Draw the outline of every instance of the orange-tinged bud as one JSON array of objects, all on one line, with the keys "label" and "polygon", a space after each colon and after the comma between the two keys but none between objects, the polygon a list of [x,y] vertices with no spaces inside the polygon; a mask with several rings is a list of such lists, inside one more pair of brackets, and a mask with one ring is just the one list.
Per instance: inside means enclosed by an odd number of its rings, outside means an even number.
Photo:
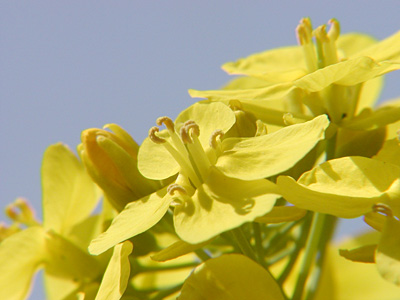
[{"label": "orange-tinged bud", "polygon": [[109,131],[102,129],[92,128],[83,131],[81,137],[82,143],[78,147],[82,160],[88,172],[92,178],[103,190],[107,198],[116,209],[120,211],[128,203],[141,198],[151,193],[160,188],[160,183],[155,181],[144,178],[139,172],[137,168],[137,155],[139,146],[126,131],[116,124],[109,124],[104,127],[113,130]]}]

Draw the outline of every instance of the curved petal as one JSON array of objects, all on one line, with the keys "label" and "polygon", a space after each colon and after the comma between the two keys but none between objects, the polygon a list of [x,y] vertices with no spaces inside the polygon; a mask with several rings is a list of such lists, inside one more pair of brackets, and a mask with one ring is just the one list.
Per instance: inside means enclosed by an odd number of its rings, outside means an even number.
[{"label": "curved petal", "polygon": [[44,154],[42,166],[42,176],[44,223],[45,228],[51,229],[61,234],[67,233],[70,228],[79,223],[88,217],[98,202],[100,195],[99,190],[86,172],[83,166],[78,160],[76,156],[65,145],[58,143],[47,148]]},{"label": "curved petal", "polygon": [[14,234],[4,240],[0,244],[0,256],[2,259],[0,265],[0,299],[19,300],[26,299],[27,295],[29,292],[33,276],[43,262],[46,255],[45,242],[46,231],[41,227],[37,226],[38,227],[32,227]]},{"label": "curved petal", "polygon": [[183,204],[175,207],[174,214],[174,223],[176,231],[180,238],[189,243],[194,244],[203,242],[221,233],[239,226],[265,214],[271,210],[274,205],[276,200],[281,196],[276,193],[276,185],[267,180],[244,181],[227,177],[213,169],[207,181],[202,186],[198,188],[193,196]]},{"label": "curved petal", "polygon": [[299,178],[298,182],[289,177],[283,176],[278,177],[277,184],[284,198],[291,203],[301,208],[318,212],[330,214],[340,217],[347,218],[353,218],[358,217],[370,211],[375,203],[385,203],[391,206],[394,212],[398,213],[400,209],[399,205],[400,193],[400,169],[398,166],[367,158],[353,156],[355,157],[346,157],[328,161],[305,173]]},{"label": "curved petal", "polygon": [[244,180],[251,180],[265,178],[275,175],[287,170],[293,166],[309,152],[318,142],[324,138],[324,134],[329,122],[326,116],[322,115],[315,118],[311,121],[286,127],[279,130],[271,134],[250,138],[232,138],[224,140],[222,144],[224,153],[217,160],[216,167],[227,176]]},{"label": "curved petal", "polygon": [[133,245],[128,240],[122,243],[115,246],[114,249],[113,254],[110,260],[97,293],[95,300],[119,300],[122,296],[127,286],[130,275],[130,263],[128,257],[132,253]]},{"label": "curved petal", "polygon": [[182,289],[181,294],[178,298],[180,300],[239,300],[245,299],[260,300],[268,299],[281,300],[285,299],[277,283],[269,272],[252,260],[240,254],[227,254],[216,258],[208,260],[197,267],[185,282]]},{"label": "curved petal", "polygon": [[166,194],[167,187],[139,200],[129,203],[122,212],[113,219],[112,223],[108,229],[91,242],[89,248],[89,252],[96,255],[100,254],[119,243],[143,232],[155,225],[165,214],[169,207],[171,199]]},{"label": "curved petal", "polygon": [[316,92],[325,88],[334,83],[341,85],[348,86],[356,85],[356,84],[364,82],[386,73],[400,68],[400,63],[393,62],[389,61],[377,62],[369,57],[363,56],[362,57],[358,57],[334,64],[318,70],[303,77],[293,82],[295,86],[306,90],[310,92]]}]

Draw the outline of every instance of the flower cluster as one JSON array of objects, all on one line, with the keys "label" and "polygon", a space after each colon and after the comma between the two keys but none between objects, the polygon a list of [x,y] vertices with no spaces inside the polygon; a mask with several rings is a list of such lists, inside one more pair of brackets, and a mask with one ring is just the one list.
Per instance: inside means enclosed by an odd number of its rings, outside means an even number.
[{"label": "flower cluster", "polygon": [[[189,90],[190,96],[204,98],[181,112],[175,121],[165,116],[158,118],[143,143],[139,146],[126,131],[116,124],[108,124],[102,129],[92,128],[83,130],[77,156],[64,144],[51,145],[45,152],[42,165],[43,221],[38,220],[26,200],[19,198],[4,210],[13,223],[0,225],[0,299],[27,299],[34,274],[43,268],[48,299],[112,299],[274,299],[278,300],[325,299],[394,299],[400,292],[400,99],[389,101],[379,107],[375,106],[385,73],[400,69],[400,31],[380,42],[367,35],[354,33],[341,35],[338,21],[333,19],[314,30],[308,18],[303,18],[296,29],[298,45],[258,53],[223,65],[223,70],[237,76],[220,90]],[[338,218],[362,217],[373,230],[340,245],[338,251],[332,240]]]}]

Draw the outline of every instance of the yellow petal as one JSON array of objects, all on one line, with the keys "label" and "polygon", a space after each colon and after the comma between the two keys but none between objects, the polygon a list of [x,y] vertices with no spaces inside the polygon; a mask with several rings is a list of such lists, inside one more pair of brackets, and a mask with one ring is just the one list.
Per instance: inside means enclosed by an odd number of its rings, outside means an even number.
[{"label": "yellow petal", "polygon": [[353,249],[349,250],[345,249],[340,249],[339,252],[340,255],[349,260],[356,262],[370,263],[374,263],[375,261],[375,251],[377,246],[378,245],[374,244],[372,245],[368,245]]},{"label": "yellow petal", "polygon": [[369,212],[374,204],[380,202],[391,205],[394,211],[399,212],[400,208],[399,202],[400,196],[399,188],[400,182],[399,174],[400,170],[398,166],[367,158],[361,157],[346,157],[328,161],[318,166],[312,170],[303,174],[297,182],[290,177],[280,176],[277,182],[281,192],[285,199],[298,207],[318,212],[330,214],[340,217],[347,218],[354,218]]},{"label": "yellow petal", "polygon": [[240,300],[246,299],[259,300],[271,299],[276,300],[283,300],[285,299],[278,285],[272,276],[264,269],[259,265],[250,259],[242,255],[236,254],[227,254],[207,261],[198,266],[185,282],[182,289],[181,294],[178,298],[180,300]]},{"label": "yellow petal", "polygon": [[381,150],[377,154],[374,158],[375,159],[393,164],[394,164],[400,167],[400,143],[399,139],[395,138],[386,141]]},{"label": "yellow petal", "polygon": [[15,300],[25,300],[29,292],[33,276],[38,269],[43,263],[46,254],[45,243],[45,230],[41,227],[37,226],[23,230],[12,235],[0,243],[0,255],[1,259],[0,268],[0,299]]},{"label": "yellow petal", "polygon": [[389,60],[398,60],[400,56],[400,30],[394,34],[379,42],[359,52],[358,55],[368,56],[378,61]]},{"label": "yellow petal", "polygon": [[164,197],[166,194],[166,188],[165,188],[139,200],[129,203],[121,213],[116,217],[114,219],[107,231],[103,233],[91,242],[89,248],[89,252],[96,255],[100,254],[119,243],[143,232],[155,225],[165,214],[169,207],[171,199]]},{"label": "yellow petal", "polygon": [[77,280],[78,281],[83,281],[92,280],[98,276],[100,272],[100,266],[99,262],[96,258],[56,233],[49,231],[46,236],[46,248],[47,254],[45,262],[45,269],[46,273],[59,277]]},{"label": "yellow petal", "polygon": [[48,147],[44,154],[42,166],[42,175],[44,222],[45,228],[51,229],[61,234],[67,234],[70,228],[82,221],[89,216],[99,200],[99,191],[75,155],[64,145],[60,143]]},{"label": "yellow petal", "polygon": [[364,57],[358,57],[334,64],[318,70],[294,81],[294,85],[310,92],[316,92],[325,88],[334,83],[341,85],[350,86],[364,82],[391,71],[399,69],[400,65],[399,63],[386,61],[378,63],[371,58],[362,56]]},{"label": "yellow petal", "polygon": [[122,296],[127,286],[130,274],[130,264],[128,256],[131,254],[133,247],[129,240],[115,246],[113,253],[106,270],[104,274],[97,294],[95,300],[119,300]]},{"label": "yellow petal", "polygon": [[209,244],[212,240],[208,240],[204,242],[197,244],[190,244],[184,241],[180,240],[174,243],[166,248],[158,252],[151,256],[152,259],[156,261],[161,262],[173,259],[192,252],[205,246]]},{"label": "yellow petal", "polygon": [[298,220],[302,218],[306,215],[307,211],[303,209],[293,206],[275,206],[270,212],[263,216],[259,217],[255,219],[255,222],[270,224],[285,222],[289,222]]},{"label": "yellow petal", "polygon": [[175,207],[174,214],[174,223],[176,231],[180,238],[186,242],[194,244],[203,242],[223,232],[237,227],[241,225],[265,214],[271,210],[280,195],[276,194],[276,186],[271,182],[264,179],[250,181],[246,181],[230,178],[213,169],[206,183],[199,187],[193,196],[181,205]]},{"label": "yellow petal", "polygon": [[386,220],[378,246],[376,253],[376,263],[378,270],[383,277],[387,280],[391,282],[400,287],[400,221],[391,216],[387,216]]},{"label": "yellow petal", "polygon": [[292,125],[279,130],[271,134],[250,138],[230,138],[223,141],[222,145],[224,153],[218,159],[216,164],[217,168],[227,176],[244,180],[251,180],[270,177],[285,171],[292,167],[306,155],[325,135],[325,131],[329,124],[327,117],[323,115],[305,123]]}]

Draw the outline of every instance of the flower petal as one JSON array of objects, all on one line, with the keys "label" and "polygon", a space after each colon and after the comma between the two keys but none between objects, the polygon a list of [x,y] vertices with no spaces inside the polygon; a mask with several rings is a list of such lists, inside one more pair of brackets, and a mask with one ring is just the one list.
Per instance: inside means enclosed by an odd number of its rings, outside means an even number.
[{"label": "flower petal", "polygon": [[122,296],[127,286],[130,275],[130,263],[128,257],[132,253],[133,245],[128,240],[122,243],[115,246],[113,253],[103,277],[102,281],[97,293],[95,300],[119,300]]},{"label": "flower petal", "polygon": [[215,169],[213,169],[206,183],[199,187],[191,199],[179,206],[175,207],[174,214],[174,223],[176,231],[180,238],[189,243],[194,244],[203,242],[225,231],[232,229],[263,215],[270,211],[274,205],[276,200],[280,195],[276,194],[276,186],[271,182],[265,179],[249,181],[244,181],[226,177]]},{"label": "flower petal", "polygon": [[329,124],[327,117],[323,115],[315,118],[311,121],[286,127],[271,134],[250,138],[232,138],[224,140],[222,145],[224,153],[217,159],[216,167],[227,176],[244,180],[251,180],[269,177],[280,173],[287,170],[293,166],[307,154],[318,142],[324,138],[324,133]]},{"label": "flower petal", "polygon": [[61,234],[66,234],[70,228],[82,221],[88,217],[98,202],[100,195],[99,190],[86,172],[83,166],[78,160],[76,156],[64,145],[60,143],[48,147],[44,154],[42,166],[42,182],[43,194],[44,226]]},{"label": "flower petal", "polygon": [[398,213],[400,209],[399,204],[400,194],[399,190],[400,182],[399,174],[400,170],[398,166],[367,158],[354,156],[341,158],[328,161],[303,174],[297,182],[293,179],[289,177],[283,176],[278,177],[277,183],[284,198],[291,203],[301,208],[318,212],[330,214],[340,217],[347,218],[354,218],[369,212],[374,204],[379,202],[388,204]]},{"label": "flower petal", "polygon": [[0,282],[1,286],[0,291],[0,299],[19,300],[26,299],[27,295],[29,292],[33,276],[43,262],[46,254],[45,245],[45,232],[43,228],[38,226],[34,226],[14,234],[4,240],[0,244],[0,257],[2,257],[0,265]]},{"label": "flower petal", "polygon": [[154,193],[139,200],[129,203],[121,213],[116,216],[108,229],[91,242],[89,248],[89,252],[96,255],[100,254],[119,243],[143,232],[155,225],[164,215],[168,209],[171,200],[167,195],[165,198],[167,188],[166,187]]},{"label": "flower petal", "polygon": [[295,86],[306,90],[310,92],[316,92],[325,88],[334,83],[341,85],[350,86],[364,82],[386,73],[400,68],[400,63],[387,61],[381,62],[377,62],[369,57],[361,56],[363,57],[358,57],[334,64],[318,70],[303,77],[293,82]]},{"label": "flower petal", "polygon": [[383,277],[387,280],[393,283],[398,286],[400,286],[400,221],[399,221],[391,216],[387,216],[379,243],[377,248],[376,255],[376,263],[378,270]]},{"label": "flower petal", "polygon": [[185,282],[182,289],[181,294],[178,298],[180,300],[217,300],[239,300],[246,299],[259,300],[266,299],[283,300],[285,299],[278,285],[270,273],[255,262],[245,256],[237,254],[227,254],[216,258],[208,260],[197,267]]},{"label": "flower petal", "polygon": [[192,252],[205,246],[209,244],[212,240],[208,240],[204,242],[197,244],[190,244],[184,241],[180,240],[178,240],[171,245],[164,249],[158,252],[151,256],[151,258],[155,261],[162,262],[173,259]]},{"label": "flower petal", "polygon": [[181,112],[176,119],[175,123],[179,128],[179,125],[189,120],[193,120],[200,128],[200,134],[199,139],[202,145],[205,150],[209,147],[209,141],[210,137],[215,130],[221,130],[225,133],[232,127],[235,122],[235,115],[233,111],[226,105],[222,103],[218,102],[198,102]]},{"label": "flower petal", "polygon": [[270,224],[280,223],[285,222],[289,222],[298,220],[302,218],[306,215],[307,211],[303,209],[299,208],[295,206],[274,206],[272,210],[270,212],[263,216],[259,217],[254,220],[256,222]]}]

